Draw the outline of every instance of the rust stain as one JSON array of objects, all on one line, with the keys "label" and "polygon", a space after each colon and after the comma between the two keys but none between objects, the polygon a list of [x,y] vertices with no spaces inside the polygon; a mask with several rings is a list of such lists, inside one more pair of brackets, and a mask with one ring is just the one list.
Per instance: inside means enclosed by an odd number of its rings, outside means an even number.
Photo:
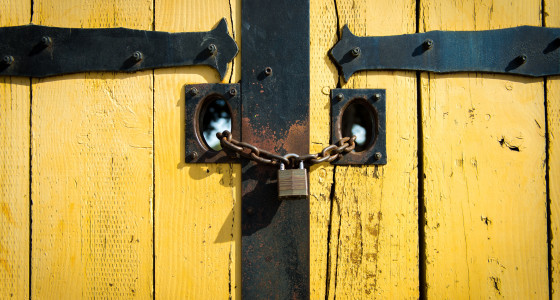
[{"label": "rust stain", "polygon": [[2,202],[1,205],[1,209],[4,216],[5,214],[6,220],[7,218],[8,223],[12,224],[14,223],[13,220],[10,210],[10,208],[6,202]]},{"label": "rust stain", "polygon": [[[285,154],[286,151],[291,152],[295,152],[299,155],[308,153],[297,153],[299,149],[307,149],[308,147],[309,126],[307,121],[297,121],[289,127],[286,131],[280,132],[271,129],[268,125],[258,128],[254,128],[251,124],[249,118],[245,117],[242,119],[243,141],[250,143],[264,150],[280,154]],[[284,152],[283,149],[287,149]]]}]

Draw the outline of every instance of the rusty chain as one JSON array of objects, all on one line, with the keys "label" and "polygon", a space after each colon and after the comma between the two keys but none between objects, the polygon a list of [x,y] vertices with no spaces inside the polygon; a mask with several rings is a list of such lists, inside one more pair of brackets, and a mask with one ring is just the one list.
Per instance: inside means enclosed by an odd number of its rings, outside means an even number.
[{"label": "rusty chain", "polygon": [[237,157],[237,155],[250,159],[259,163],[276,166],[282,163],[287,167],[296,167],[302,161],[308,165],[317,164],[323,162],[332,162],[344,154],[351,152],[355,147],[356,136],[348,137],[344,137],[335,144],[330,145],[324,148],[320,153],[301,155],[290,153],[282,156],[274,154],[265,150],[260,149],[253,145],[233,139],[230,131],[226,130],[216,134],[224,151],[231,157]]}]

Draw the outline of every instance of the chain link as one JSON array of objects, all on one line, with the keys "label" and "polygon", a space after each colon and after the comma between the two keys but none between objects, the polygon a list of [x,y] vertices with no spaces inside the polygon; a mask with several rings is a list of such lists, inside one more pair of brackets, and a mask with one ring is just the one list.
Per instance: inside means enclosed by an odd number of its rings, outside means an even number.
[{"label": "chain link", "polygon": [[311,165],[326,162],[332,162],[341,156],[354,150],[355,144],[356,136],[346,137],[340,140],[335,144],[325,147],[320,153],[301,155],[290,153],[283,156],[274,154],[265,150],[260,149],[253,145],[233,139],[230,131],[226,130],[216,134],[224,151],[231,157],[238,157],[238,155],[255,161],[259,163],[276,166],[282,163],[287,167],[297,167],[302,160],[304,164]]}]

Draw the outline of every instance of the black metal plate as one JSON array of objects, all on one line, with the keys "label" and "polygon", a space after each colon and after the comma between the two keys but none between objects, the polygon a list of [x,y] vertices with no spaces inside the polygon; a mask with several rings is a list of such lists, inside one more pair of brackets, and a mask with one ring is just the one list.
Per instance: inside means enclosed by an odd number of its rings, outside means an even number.
[{"label": "black metal plate", "polygon": [[[481,31],[439,31],[395,36],[357,37],[344,25],[341,39],[330,51],[331,56],[342,72],[346,81],[354,73],[361,70],[413,70],[443,73],[456,72],[485,72],[514,74],[532,76],[560,75],[560,28],[552,28],[525,26],[504,29]],[[352,51],[355,47],[359,47],[361,51],[360,55],[356,57],[352,55]],[[432,43],[431,49],[425,42],[430,39]],[[524,63],[522,56],[526,58]]]},{"label": "black metal plate", "polygon": [[[242,140],[268,151],[281,154],[294,152],[304,154],[309,152],[309,41],[309,1],[269,0],[260,1],[244,0],[242,4],[242,117]],[[242,295],[244,299],[309,299],[309,201],[306,197],[296,200],[279,200],[277,188],[277,168],[260,165],[245,160],[242,165]],[[272,73],[267,74],[267,66]]]},{"label": "black metal plate", "polygon": [[[239,158],[231,158],[223,151],[216,151],[208,147],[204,141],[199,124],[199,121],[205,104],[214,99],[223,99],[227,104],[231,112],[231,132],[234,139],[240,140],[241,116],[241,105],[240,88],[239,84],[190,84],[192,85],[185,85],[185,159],[186,163],[218,163],[239,162]],[[197,91],[196,95],[191,92],[194,87]],[[235,94],[230,93],[231,88],[235,90]]]},{"label": "black metal plate", "polygon": [[[342,117],[346,108],[354,101],[360,101],[371,110],[374,127],[372,131],[373,136],[371,145],[364,150],[359,152],[353,151],[332,162],[332,164],[341,165],[363,164],[368,165],[382,165],[387,163],[386,138],[386,93],[384,89],[331,89],[331,142],[334,143],[343,138],[341,129]],[[340,101],[336,96],[340,94],[344,96]],[[381,157],[377,158],[375,153],[379,153]]]},{"label": "black metal plate", "polygon": [[[234,58],[238,50],[236,43],[228,34],[226,22],[223,18],[213,30],[206,32],[194,32],[176,33],[136,30],[121,28],[91,29],[73,28],[62,28],[33,25],[0,28],[0,57],[13,56],[13,63],[10,65],[0,62],[0,75],[15,76],[43,77],[71,73],[94,71],[108,71],[131,72],[147,69],[193,65],[207,65],[217,69],[222,79],[227,69],[227,63]],[[142,60],[137,62],[132,56],[135,51],[142,52]],[[207,48],[211,43],[217,47],[217,51],[213,56]],[[42,37],[50,37],[51,43],[46,45],[41,43]]]}]

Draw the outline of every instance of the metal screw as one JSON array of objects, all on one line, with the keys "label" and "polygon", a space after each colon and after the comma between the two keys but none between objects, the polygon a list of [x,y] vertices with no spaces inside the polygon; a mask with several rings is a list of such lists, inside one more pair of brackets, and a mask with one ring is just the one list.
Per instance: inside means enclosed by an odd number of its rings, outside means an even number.
[{"label": "metal screw", "polygon": [[382,154],[380,152],[376,152],[374,155],[375,160],[380,160],[382,158]]},{"label": "metal screw", "polygon": [[273,72],[271,67],[266,67],[264,73],[265,71],[265,75],[269,76],[272,75],[272,71]]},{"label": "metal screw", "polygon": [[14,60],[13,56],[9,55],[7,55],[3,57],[2,62],[4,64],[9,66],[10,65],[14,62]]},{"label": "metal screw", "polygon": [[237,95],[237,90],[235,88],[231,88],[228,92],[230,96],[234,97],[235,96]]},{"label": "metal screw", "polygon": [[41,45],[45,47],[48,47],[52,45],[52,39],[48,36],[43,36],[41,39]]},{"label": "metal screw", "polygon": [[199,92],[197,88],[196,87],[192,87],[189,91],[190,95],[194,96],[198,95]]},{"label": "metal screw", "polygon": [[192,152],[188,155],[188,159],[190,160],[194,160],[198,158],[198,153],[196,152]]},{"label": "metal screw", "polygon": [[341,93],[340,93],[335,96],[335,97],[337,101],[342,101],[344,99],[344,95]]},{"label": "metal screw", "polygon": [[527,59],[527,56],[525,55],[520,55],[522,56],[518,56],[517,59],[517,60],[519,63],[521,65],[525,63],[526,63]]},{"label": "metal screw", "polygon": [[247,215],[251,216],[252,215],[254,214],[254,210],[253,207],[248,207],[246,210]]},{"label": "metal screw", "polygon": [[138,51],[135,51],[132,55],[133,60],[137,62],[141,61],[143,58],[143,56],[142,52]]},{"label": "metal screw", "polygon": [[433,40],[429,39],[425,40],[423,44],[423,48],[426,50],[428,50],[432,48],[434,43]]},{"label": "metal screw", "polygon": [[215,55],[217,52],[217,48],[215,44],[209,44],[207,47],[207,49],[211,55]]},{"label": "metal screw", "polygon": [[375,93],[374,95],[374,99],[377,100],[379,100],[381,98],[381,94],[379,93]]},{"label": "metal screw", "polygon": [[352,56],[356,57],[360,56],[361,53],[361,49],[358,47],[354,47],[351,51]]}]

